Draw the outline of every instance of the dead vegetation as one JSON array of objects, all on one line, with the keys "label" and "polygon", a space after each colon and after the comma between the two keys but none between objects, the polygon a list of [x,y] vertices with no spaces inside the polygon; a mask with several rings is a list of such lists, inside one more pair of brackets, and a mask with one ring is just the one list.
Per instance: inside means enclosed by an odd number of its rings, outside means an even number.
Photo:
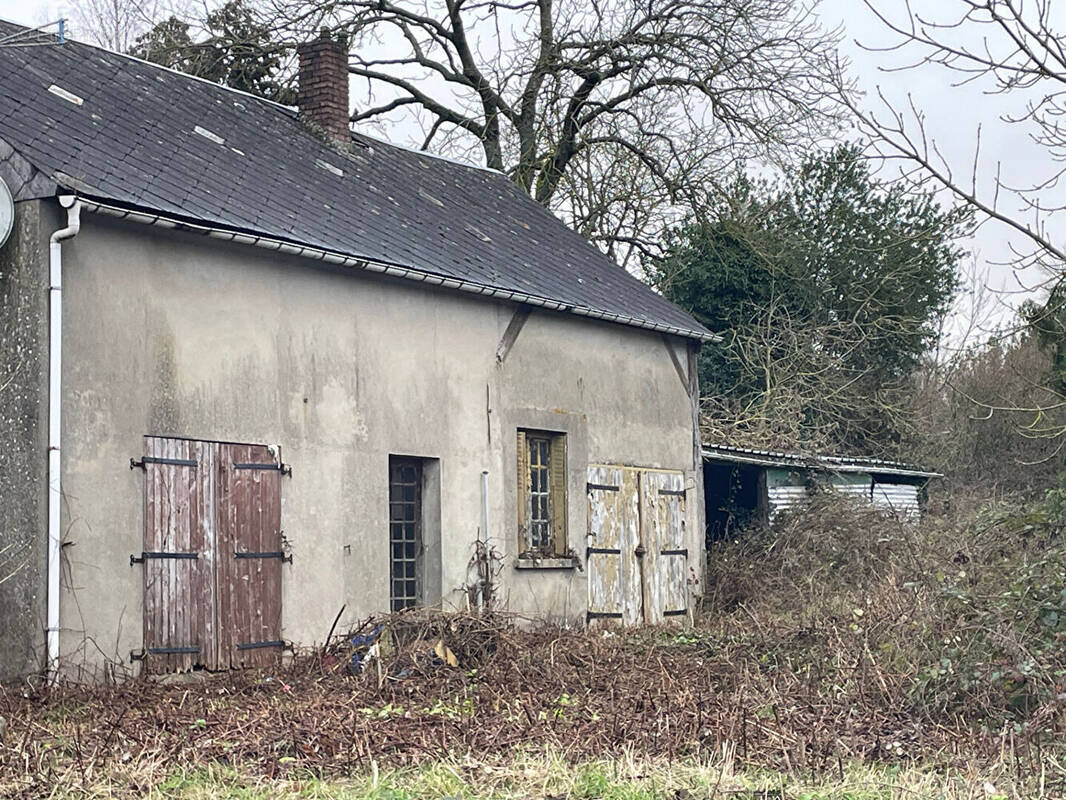
[{"label": "dead vegetation", "polygon": [[[1034,746],[1063,733],[1066,711],[1066,491],[1049,490],[1042,501],[980,505],[958,494],[937,514],[929,514],[920,527],[903,524],[870,508],[854,508],[828,495],[817,496],[809,509],[783,520],[772,529],[750,531],[738,542],[720,543],[711,551],[706,618],[718,620],[718,634],[724,638],[763,635],[766,654],[788,671],[822,675],[823,693],[837,678],[844,678],[841,694],[862,707],[899,709],[915,720],[950,722],[990,730],[1017,730]],[[853,669],[849,677],[840,669],[848,663]]]},{"label": "dead vegetation", "polygon": [[[136,794],[174,771],[214,763],[254,777],[281,778],[296,774],[349,775],[373,764],[415,765],[468,754],[490,759],[530,747],[555,750],[574,762],[636,752],[647,758],[728,757],[740,766],[828,774],[843,773],[846,764],[907,762],[934,755],[947,763],[1009,753],[1020,771],[1036,768],[1046,738],[1062,732],[1062,711],[1043,715],[1037,736],[1023,729],[984,729],[963,714],[914,714],[912,704],[899,702],[911,675],[899,667],[887,667],[869,652],[867,638],[849,633],[850,619],[819,629],[784,623],[770,627],[754,616],[750,625],[718,630],[651,630],[621,634],[531,627],[504,616],[405,616],[386,619],[384,631],[393,631],[359,673],[350,674],[353,635],[325,650],[303,656],[274,673],[225,673],[190,682],[133,681],[117,686],[63,686],[49,690],[9,690],[0,700],[0,711],[9,722],[0,756],[0,795],[37,797],[48,787],[90,785],[104,777]],[[373,620],[360,631],[364,636],[377,628]]]},{"label": "dead vegetation", "polygon": [[135,795],[171,774],[216,767],[259,781],[307,775],[335,778],[381,768],[427,767],[460,759],[499,760],[520,752],[551,752],[574,765],[638,752],[643,759],[695,763],[728,762],[741,770],[774,770],[783,774],[841,776],[856,766],[891,767],[912,764],[965,768],[976,763],[1008,765],[1016,781],[1031,775],[1066,792],[1066,635],[1065,627],[1066,500],[1051,492],[1043,502],[938,516],[917,529],[820,497],[807,512],[712,550],[705,611],[695,627],[580,632],[501,615],[410,613],[372,620],[271,672],[235,672],[165,681],[142,679],[111,686],[7,689],[0,697],[0,714],[8,721],[0,753],[0,796],[37,797],[53,786],[118,786]]}]

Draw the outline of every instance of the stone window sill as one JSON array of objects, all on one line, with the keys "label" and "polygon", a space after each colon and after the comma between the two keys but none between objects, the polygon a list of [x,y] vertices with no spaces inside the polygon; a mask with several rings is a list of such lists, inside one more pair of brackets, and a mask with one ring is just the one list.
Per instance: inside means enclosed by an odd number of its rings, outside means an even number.
[{"label": "stone window sill", "polygon": [[531,557],[519,557],[515,563],[515,568],[521,570],[547,570],[576,569],[579,565],[576,557]]}]

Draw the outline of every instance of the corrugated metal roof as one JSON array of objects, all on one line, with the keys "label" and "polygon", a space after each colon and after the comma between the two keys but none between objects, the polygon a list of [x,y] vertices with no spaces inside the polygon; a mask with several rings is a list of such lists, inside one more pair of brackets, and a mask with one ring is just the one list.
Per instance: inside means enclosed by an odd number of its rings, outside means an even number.
[{"label": "corrugated metal roof", "polygon": [[919,478],[943,477],[940,473],[930,471],[901,462],[874,458],[827,455],[815,455],[743,448],[703,445],[703,459],[765,466],[843,472],[869,472]]}]

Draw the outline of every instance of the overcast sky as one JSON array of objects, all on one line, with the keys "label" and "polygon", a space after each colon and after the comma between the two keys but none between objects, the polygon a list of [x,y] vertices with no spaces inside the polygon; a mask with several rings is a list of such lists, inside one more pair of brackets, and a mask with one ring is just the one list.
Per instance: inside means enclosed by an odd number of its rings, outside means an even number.
[{"label": "overcast sky", "polygon": [[[855,41],[875,47],[888,45],[895,39],[860,0],[821,0],[820,13],[828,28],[843,27],[843,54],[851,61],[853,78],[871,106],[877,107],[876,95],[879,89],[895,103],[903,103],[912,95],[915,105],[926,113],[926,127],[956,171],[968,175],[971,168],[978,127],[982,128],[983,184],[986,188],[999,163],[1013,184],[1035,183],[1052,173],[1054,165],[1045,151],[1033,144],[1021,127],[1004,124],[1000,117],[1024,111],[1024,97],[990,95],[986,84],[952,87],[957,77],[938,66],[926,66],[902,73],[883,71],[909,61],[906,53],[871,53],[856,45]],[[988,268],[988,282],[998,293],[998,303],[1016,306],[1024,296],[1023,287],[1036,285],[1040,277],[1032,273],[1019,275],[1003,262],[1011,261],[1011,242],[1022,244],[1020,237],[998,224],[987,224],[979,230],[972,245],[980,263]],[[45,0],[0,0],[0,17],[25,24],[39,25],[64,15],[64,4]],[[931,14],[953,4],[941,0],[911,0],[914,7]],[[884,11],[899,13],[903,7],[903,0],[877,0]]]},{"label": "overcast sky", "polygon": [[[828,27],[842,26],[844,37],[842,52],[851,61],[851,72],[865,98],[865,106],[880,112],[884,107],[878,96],[879,91],[897,108],[903,108],[910,97],[924,114],[927,130],[956,175],[971,175],[979,128],[981,132],[978,186],[989,197],[998,168],[1006,182],[1019,187],[1043,182],[1058,169],[1047,152],[1030,139],[1031,128],[1005,123],[1002,118],[1024,114],[1027,97],[1019,93],[1007,96],[996,93],[989,80],[959,86],[960,75],[938,65],[925,65],[901,72],[889,71],[914,62],[919,51],[871,52],[868,48],[888,47],[899,40],[868,8],[863,0],[821,0],[820,13]],[[1016,307],[1044,277],[1033,269],[1021,273],[1009,267],[1015,248],[1028,252],[1031,248],[1023,236],[996,222],[981,226],[971,244],[981,270],[988,270],[987,281],[996,292],[991,299],[998,308],[994,321],[1001,322],[1009,315],[1003,305]],[[911,6],[927,19],[943,22],[958,18],[958,4],[947,0],[911,0]],[[904,0],[874,0],[876,7],[899,23],[905,8]],[[1060,240],[1066,231],[1061,223],[1048,225],[1053,236]],[[1066,30],[1066,2],[1061,2],[1059,29]],[[1024,214],[1017,205],[1012,208],[1008,198],[1000,206],[1013,213]]]}]

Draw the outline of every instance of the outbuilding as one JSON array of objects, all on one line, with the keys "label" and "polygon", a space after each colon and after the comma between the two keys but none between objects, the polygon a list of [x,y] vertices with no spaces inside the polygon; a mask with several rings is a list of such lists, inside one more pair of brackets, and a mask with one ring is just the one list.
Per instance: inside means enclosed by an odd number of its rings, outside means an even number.
[{"label": "outbuilding", "polygon": [[708,445],[703,448],[707,532],[709,540],[725,537],[746,524],[771,523],[780,513],[802,506],[816,490],[828,490],[871,504],[908,522],[916,521],[920,515],[920,499],[928,481],[941,475],[905,463],[874,458],[808,454]]}]

